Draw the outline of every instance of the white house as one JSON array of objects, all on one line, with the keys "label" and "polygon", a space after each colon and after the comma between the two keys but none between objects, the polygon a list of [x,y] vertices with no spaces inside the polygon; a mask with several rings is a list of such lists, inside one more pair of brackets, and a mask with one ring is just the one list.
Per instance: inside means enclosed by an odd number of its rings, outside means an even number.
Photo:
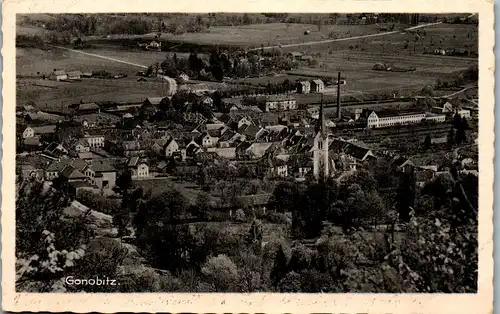
[{"label": "white house", "polygon": [[167,143],[165,146],[165,155],[166,157],[170,157],[175,153],[179,151],[179,144],[174,140],[176,139],[171,138]]},{"label": "white house", "polygon": [[324,90],[324,83],[322,80],[318,79],[314,80],[313,79],[310,83],[311,88],[310,91],[313,92],[322,93]]},{"label": "white house", "polygon": [[138,179],[145,178],[149,177],[149,167],[145,162],[141,162],[139,158],[140,157],[132,157],[130,160],[128,165],[131,172],[131,175],[133,179]]},{"label": "white house", "polygon": [[471,118],[471,114],[470,110],[460,108],[462,109],[456,109],[456,114],[457,114],[462,118],[466,119],[470,119]]},{"label": "white house", "polygon": [[67,80],[68,78],[68,76],[66,72],[62,70],[57,70],[51,73],[50,72],[49,79],[52,80],[58,80],[56,81]]}]

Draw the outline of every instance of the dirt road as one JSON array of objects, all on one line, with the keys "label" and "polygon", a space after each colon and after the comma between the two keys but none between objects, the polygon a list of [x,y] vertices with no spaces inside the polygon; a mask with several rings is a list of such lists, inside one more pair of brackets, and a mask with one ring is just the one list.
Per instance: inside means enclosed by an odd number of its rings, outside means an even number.
[{"label": "dirt road", "polygon": [[[396,31],[393,31],[373,34],[357,36],[343,38],[309,42],[294,44],[280,45],[279,47],[283,48],[296,47],[312,45],[343,41],[359,39],[374,37],[384,36],[401,32],[400,30]],[[438,22],[436,23],[432,23],[424,24],[408,28],[403,31],[413,30],[425,27],[442,24],[442,22]],[[275,45],[273,46],[269,46],[267,47],[250,49],[250,51],[254,51],[264,49],[264,50],[274,48],[279,46]]]},{"label": "dirt road", "polygon": [[64,47],[46,44],[48,46],[69,51],[87,55],[95,57],[112,61],[121,63],[138,67],[146,69],[149,67],[147,66],[138,64],[114,58],[104,56],[91,53],[89,53],[79,50],[72,49]]}]

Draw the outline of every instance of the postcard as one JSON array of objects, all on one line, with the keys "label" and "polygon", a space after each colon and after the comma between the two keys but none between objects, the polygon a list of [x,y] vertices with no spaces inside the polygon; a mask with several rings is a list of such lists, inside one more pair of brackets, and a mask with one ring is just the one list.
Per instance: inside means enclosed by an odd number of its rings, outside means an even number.
[{"label": "postcard", "polygon": [[2,269],[3,311],[255,313],[481,313],[493,312],[494,42],[493,2],[480,0],[458,1],[281,1],[195,2],[77,1],[73,2],[31,1],[3,2]]}]

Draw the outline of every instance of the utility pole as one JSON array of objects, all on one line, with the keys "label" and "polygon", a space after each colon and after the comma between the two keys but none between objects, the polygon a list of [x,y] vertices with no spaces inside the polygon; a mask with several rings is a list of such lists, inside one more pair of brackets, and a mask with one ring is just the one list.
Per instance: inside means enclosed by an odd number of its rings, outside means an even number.
[{"label": "utility pole", "polygon": [[337,117],[340,121],[341,117],[341,113],[340,96],[340,88],[341,72],[338,72],[337,89]]}]

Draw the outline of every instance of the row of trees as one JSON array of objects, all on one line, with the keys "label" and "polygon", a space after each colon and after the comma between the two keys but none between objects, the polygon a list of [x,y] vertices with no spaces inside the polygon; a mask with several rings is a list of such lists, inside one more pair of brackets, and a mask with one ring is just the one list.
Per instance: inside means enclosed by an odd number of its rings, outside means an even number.
[{"label": "row of trees", "polygon": [[283,56],[282,53],[277,53],[267,57],[262,62],[257,54],[246,56],[234,55],[230,55],[226,52],[220,52],[214,49],[207,60],[204,60],[193,51],[187,59],[183,58],[178,58],[175,53],[171,56],[167,56],[165,60],[159,64],[150,66],[145,74],[153,74],[155,69],[162,69],[164,74],[171,77],[177,77],[183,73],[194,79],[215,80],[220,81],[225,77],[247,77],[253,75],[267,74],[272,71],[289,70],[298,66],[297,62]]}]

